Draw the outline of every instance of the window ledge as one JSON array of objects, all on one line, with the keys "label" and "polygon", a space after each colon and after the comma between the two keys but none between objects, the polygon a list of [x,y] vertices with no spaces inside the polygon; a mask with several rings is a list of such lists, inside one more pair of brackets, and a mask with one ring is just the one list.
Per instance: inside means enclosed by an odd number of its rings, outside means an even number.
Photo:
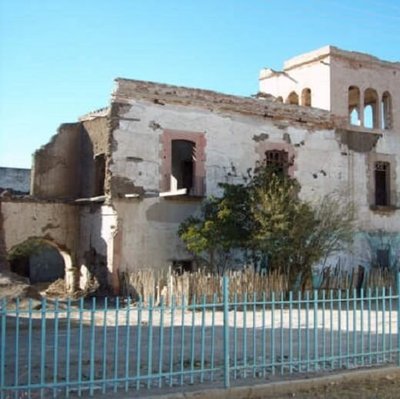
[{"label": "window ledge", "polygon": [[74,201],[77,203],[91,203],[95,202],[97,203],[101,203],[105,202],[106,197],[105,195],[101,195],[99,196],[92,197],[86,198],[79,198]]},{"label": "window ledge", "polygon": [[384,206],[380,205],[370,205],[370,210],[374,212],[385,213],[392,213],[400,209],[399,207],[392,205],[388,205]]},{"label": "window ledge", "polygon": [[389,132],[390,130],[387,129],[371,128],[366,127],[362,126],[348,124],[346,127],[346,130],[350,131],[366,133],[382,136],[385,132]]},{"label": "window ledge", "polygon": [[159,196],[166,199],[177,200],[175,199],[186,200],[191,200],[196,201],[201,200],[205,197],[202,193],[201,195],[189,192],[185,187],[184,189],[180,189],[172,191],[162,192],[159,193]]},{"label": "window ledge", "polygon": [[178,189],[173,191],[161,192],[159,193],[160,197],[173,197],[187,195],[187,189],[185,188],[181,189]]}]

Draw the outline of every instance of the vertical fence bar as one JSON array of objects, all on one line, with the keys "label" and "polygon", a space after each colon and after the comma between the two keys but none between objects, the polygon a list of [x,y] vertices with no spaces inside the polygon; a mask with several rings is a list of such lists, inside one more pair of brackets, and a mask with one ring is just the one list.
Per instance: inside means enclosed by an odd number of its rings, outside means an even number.
[{"label": "vertical fence bar", "polygon": [[66,341],[66,390],[65,395],[68,399],[70,392],[70,354],[71,332],[71,300],[72,299],[68,298],[67,303],[66,315],[67,319]]},{"label": "vertical fence bar", "polygon": [[118,381],[117,383],[118,375],[118,371],[119,339],[119,297],[116,297],[115,308],[115,326],[114,347],[114,362],[113,367],[114,365],[113,386],[113,391],[116,392],[118,387]]},{"label": "vertical fence bar", "polygon": [[233,326],[234,332],[233,330],[234,335],[233,339],[234,349],[234,354],[233,352],[234,359],[234,371],[233,376],[236,381],[237,375],[237,367],[238,347],[237,326],[237,310],[238,304],[237,306],[238,300],[237,294],[235,291],[234,296],[234,315]]},{"label": "vertical fence bar", "polygon": [[229,342],[229,327],[230,329],[229,322],[229,280],[227,276],[223,276],[223,296],[224,314],[223,318],[224,332],[224,339],[223,343],[224,351],[224,384],[225,388],[229,388],[230,384],[230,362],[229,351],[230,347]]},{"label": "vertical fence bar", "polygon": [[200,382],[203,383],[204,381],[204,375],[205,355],[205,323],[206,325],[205,315],[206,299],[205,295],[203,295],[202,300],[202,304],[201,325],[201,358],[200,363],[201,369]]},{"label": "vertical fence bar", "polygon": [[325,326],[326,302],[326,293],[324,289],[322,292],[322,340],[323,365],[323,368],[325,371],[326,367],[326,337]]},{"label": "vertical fence bar", "polygon": [[[54,339],[53,372],[53,381],[54,387],[55,387],[57,383],[58,367],[58,338],[59,332],[58,334],[59,326],[58,320],[59,310],[59,302],[57,297],[55,301],[54,314]],[[57,395],[57,389],[53,387],[53,397],[55,398]]]},{"label": "vertical fence bar", "polygon": [[[19,333],[20,323],[19,319],[20,307],[20,300],[21,299],[17,298],[15,304],[15,348],[14,369],[14,386],[18,388],[19,380]],[[18,390],[15,391],[16,397],[17,397]],[[1,348],[2,351],[5,348]]]},{"label": "vertical fence bar", "polygon": [[349,295],[349,289],[346,289],[346,365],[347,369],[349,368],[349,364],[350,344],[350,338],[349,319],[350,315],[349,314],[349,303],[350,299]]},{"label": "vertical fence bar", "polygon": [[143,304],[142,299],[140,296],[138,301],[137,308],[137,327],[136,348],[136,390],[139,390],[140,386],[141,366],[141,347],[142,342],[141,342],[142,320],[142,310]]},{"label": "vertical fence bar", "polygon": [[170,341],[169,362],[169,371],[170,377],[169,382],[169,386],[172,387],[173,383],[173,375],[172,377],[173,372],[174,348],[174,328],[175,306],[175,296],[172,296],[171,299],[170,307],[171,311],[170,318],[170,337],[169,335]]},{"label": "vertical fence bar", "polygon": [[342,298],[341,291],[339,288],[338,295],[338,348],[339,354],[338,352],[339,360],[339,368],[342,368],[342,347],[341,330],[342,332],[341,318]]},{"label": "vertical fence bar", "polygon": [[79,332],[78,337],[79,341],[78,348],[78,395],[80,398],[82,391],[82,367],[83,345],[83,297],[81,297],[79,301],[78,309],[79,317]]},{"label": "vertical fence bar", "polygon": [[361,354],[362,352],[361,361],[361,365],[364,366],[365,364],[365,358],[364,339],[364,290],[362,287],[360,290],[360,310],[361,314],[360,314],[361,334]]},{"label": "vertical fence bar", "polygon": [[40,397],[43,398],[44,396],[44,392],[43,388],[45,383],[45,373],[46,351],[46,299],[45,297],[42,301],[41,316],[41,332],[40,355],[40,387],[41,385],[40,393]]},{"label": "vertical fence bar", "polygon": [[95,362],[95,324],[96,302],[96,297],[92,297],[92,305],[90,315],[90,358],[89,379],[90,379],[89,384],[89,391],[91,396],[93,395],[94,389],[94,384]]},{"label": "vertical fence bar", "polygon": [[149,296],[148,315],[148,344],[147,361],[148,365],[147,376],[147,386],[148,390],[151,386],[152,378],[152,372],[153,350],[153,311],[154,305],[153,296]]},{"label": "vertical fence bar", "polygon": [[371,330],[372,326],[371,321],[371,304],[372,306],[371,299],[371,294],[372,296],[371,288],[368,288],[367,294],[368,298],[368,344],[369,360],[369,364],[372,364],[372,345]]},{"label": "vertical fence bar", "polygon": [[314,319],[313,324],[314,322],[314,370],[317,371],[318,369],[318,356],[319,358],[318,349],[318,290],[314,290],[314,304],[313,302]]},{"label": "vertical fence bar", "polygon": [[397,273],[397,279],[396,283],[397,293],[397,365],[400,366],[400,273]]},{"label": "vertical fence bar", "polygon": [[185,331],[185,295],[182,295],[181,322],[181,341],[180,346],[181,344],[180,359],[180,384],[183,385],[184,379],[184,359]]},{"label": "vertical fence bar", "polygon": [[254,292],[253,297],[253,344],[253,379],[256,375],[257,356],[256,349],[256,304],[257,296],[256,292]]},{"label": "vertical fence bar", "polygon": [[243,343],[242,341],[243,349],[243,377],[246,378],[247,376],[247,301],[247,292],[244,293],[243,302]]},{"label": "vertical fence bar", "polygon": [[357,297],[357,290],[353,288],[353,352],[353,361],[354,365],[358,366],[357,347]]},{"label": "vertical fence bar", "polygon": [[330,354],[331,360],[330,365],[331,369],[334,369],[335,362],[334,359],[335,352],[334,343],[334,337],[333,318],[333,310],[334,300],[333,291],[331,288],[330,293],[330,301],[329,305],[330,317]]},{"label": "vertical fence bar", "polygon": [[165,297],[161,296],[160,301],[160,317],[159,338],[159,354],[158,352],[159,360],[158,368],[159,376],[159,381],[158,385],[160,389],[162,385],[163,360],[164,346],[164,308],[165,310],[164,302],[164,298]]},{"label": "vertical fence bar", "polygon": [[392,304],[392,297],[393,295],[392,290],[392,286],[389,286],[389,345],[390,361],[394,360],[393,359],[393,344],[392,339],[393,341],[392,330],[392,315],[393,311]]},{"label": "vertical fence bar", "polygon": [[190,353],[190,381],[192,385],[194,382],[194,377],[195,355],[195,322],[196,300],[196,294],[194,294],[192,300],[192,311],[191,328],[191,332]]},{"label": "vertical fence bar", "polygon": [[289,373],[293,373],[293,341],[292,322],[292,317],[293,297],[293,293],[294,292],[290,291],[288,301],[289,299]]},{"label": "vertical fence bar", "polygon": [[[4,387],[6,385],[5,380],[5,363],[6,341],[6,326],[7,304],[4,298],[1,301],[1,305],[0,309],[1,313],[1,340],[0,363],[0,387]],[[28,385],[30,385],[29,381],[30,377],[30,363],[28,358]],[[0,398],[3,399],[5,398],[5,393],[2,388],[0,391]],[[31,321],[31,314],[29,314],[29,318]],[[30,311],[31,309],[31,299],[30,301]]]},{"label": "vertical fence bar", "polygon": [[131,299],[128,295],[127,299],[126,308],[126,322],[125,346],[126,344],[125,351],[125,392],[127,392],[129,388],[129,383],[130,361],[130,317]]},{"label": "vertical fence bar", "polygon": [[265,368],[266,362],[266,328],[265,323],[266,299],[265,291],[264,290],[262,297],[262,356],[263,362],[262,360],[263,368],[263,377],[267,376],[266,375],[266,366]]},{"label": "vertical fence bar", "polygon": [[[105,297],[104,301],[103,316],[103,329],[102,356],[102,381],[103,379],[102,389],[103,395],[106,391],[107,367],[107,321],[108,301],[108,297]],[[139,324],[138,327],[139,329]]]},{"label": "vertical fence bar", "polygon": [[379,291],[377,286],[375,289],[375,338],[376,336],[375,343],[376,346],[375,350],[376,356],[375,363],[378,363],[379,357],[379,309]]},{"label": "vertical fence bar", "polygon": [[275,375],[275,319],[274,321],[275,315],[275,292],[272,292],[271,295],[271,362],[272,370],[271,368],[272,375]]},{"label": "vertical fence bar", "polygon": [[298,335],[297,339],[298,343],[298,362],[299,366],[298,367],[298,371],[301,372],[303,367],[302,366],[302,340],[301,321],[302,301],[302,296],[301,291],[298,291],[298,305],[297,309],[298,317]]},{"label": "vertical fence bar", "polygon": [[284,372],[284,331],[283,327],[284,319],[283,313],[284,301],[283,292],[281,292],[280,295],[280,361],[281,363],[280,372],[282,376]]},{"label": "vertical fence bar", "polygon": [[211,357],[210,361],[211,365],[211,381],[215,380],[214,379],[214,372],[215,350],[215,312],[217,300],[217,296],[214,292],[213,299],[212,313],[211,330],[211,347],[210,349],[211,353]]},{"label": "vertical fence bar", "polygon": [[385,318],[386,310],[386,303],[385,305],[386,297],[386,292],[385,287],[382,287],[382,346],[383,356],[382,354],[383,359],[382,359],[384,363],[386,360],[386,336],[385,338],[386,330],[385,326],[386,322],[386,316]]},{"label": "vertical fence bar", "polygon": [[306,294],[306,368],[308,373],[310,370],[310,337],[309,318],[309,311],[310,299],[309,292],[307,289]]},{"label": "vertical fence bar", "polygon": [[[27,361],[28,363],[27,368],[28,366],[27,375],[27,383],[29,388],[28,389],[28,398],[30,399],[31,397],[31,388],[30,388],[32,380],[32,372],[31,374],[32,368],[32,299],[29,299],[28,314],[28,357]],[[1,347],[5,348],[4,346]]]}]

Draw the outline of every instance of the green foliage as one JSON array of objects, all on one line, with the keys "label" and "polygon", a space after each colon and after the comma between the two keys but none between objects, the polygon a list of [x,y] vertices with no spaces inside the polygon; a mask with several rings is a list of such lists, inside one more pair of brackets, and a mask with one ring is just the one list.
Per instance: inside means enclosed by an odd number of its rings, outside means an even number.
[{"label": "green foliage", "polygon": [[43,243],[44,242],[39,239],[33,238],[31,238],[20,244],[11,250],[7,257],[8,261],[11,261],[15,259],[20,258],[29,257],[29,256],[34,254],[40,252],[42,247],[43,247]]},{"label": "green foliage", "polygon": [[179,235],[186,245],[188,250],[214,271],[222,272],[233,263],[233,254],[239,252],[252,254],[252,262],[255,267],[258,259],[266,258],[269,271],[276,271],[289,276],[291,287],[300,279],[301,287],[305,289],[310,282],[312,265],[327,258],[333,253],[340,250],[351,241],[353,234],[354,208],[337,196],[332,194],[325,197],[313,206],[299,198],[300,186],[295,179],[261,165],[254,171],[246,185],[221,185],[224,190],[221,198],[209,198],[204,202],[200,217],[187,219],[180,227]]},{"label": "green foliage", "polygon": [[181,224],[178,233],[180,237],[185,243],[189,251],[196,255],[198,261],[212,270],[221,273],[224,271],[234,255],[236,249],[245,248],[251,232],[251,226],[248,221],[249,207],[249,197],[243,185],[223,185],[224,191],[224,195],[220,198],[210,197],[202,204],[201,218],[191,217]]}]

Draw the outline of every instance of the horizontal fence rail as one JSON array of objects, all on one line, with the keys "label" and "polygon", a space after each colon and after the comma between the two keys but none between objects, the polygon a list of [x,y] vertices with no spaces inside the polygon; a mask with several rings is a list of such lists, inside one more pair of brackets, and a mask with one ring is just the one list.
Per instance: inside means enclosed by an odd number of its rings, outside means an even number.
[{"label": "horizontal fence rail", "polygon": [[223,383],[227,388],[236,380],[302,373],[308,373],[395,363],[400,364],[399,310],[400,306],[399,294],[390,288],[329,291],[314,291],[302,293],[246,293],[240,296],[229,290],[229,280],[225,277],[222,288],[222,300],[217,297],[193,296],[189,302],[184,297],[177,301],[173,299],[166,305],[163,298],[155,304],[153,296],[133,303],[130,299],[111,298],[61,302],[43,300],[39,306],[24,302],[7,303],[4,299],[0,305],[0,398],[20,398],[85,396],[100,392],[154,389],[164,387],[178,387],[206,382]]}]

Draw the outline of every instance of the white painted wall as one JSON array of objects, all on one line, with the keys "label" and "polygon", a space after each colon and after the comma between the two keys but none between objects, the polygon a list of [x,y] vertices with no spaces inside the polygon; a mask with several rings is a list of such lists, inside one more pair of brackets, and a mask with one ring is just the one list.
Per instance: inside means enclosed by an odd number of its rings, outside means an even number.
[{"label": "white painted wall", "polygon": [[[213,112],[191,106],[159,105],[150,102],[131,100],[131,107],[124,115],[119,128],[114,133],[115,149],[110,173],[133,180],[136,186],[142,186],[149,191],[158,191],[160,187],[161,148],[160,139],[163,129],[205,132],[206,140],[206,177],[207,195],[220,195],[219,182],[240,183],[248,168],[252,168],[260,158],[257,147],[264,144],[252,138],[267,133],[266,143],[285,144],[284,133],[288,133],[295,156],[294,175],[300,183],[302,197],[311,201],[333,191],[350,196],[359,210],[359,228],[365,231],[383,229],[388,232],[400,232],[400,213],[381,214],[370,210],[368,200],[367,153],[359,153],[348,150],[341,145],[334,130],[313,131],[296,126],[283,127],[273,120],[225,113]],[[177,237],[176,232],[180,222],[200,208],[200,203],[152,197],[132,200],[113,200],[119,221],[118,228],[123,232],[120,269],[125,270],[141,268],[166,266],[174,259],[187,259],[187,255]],[[377,150],[395,153],[400,150],[400,139],[391,137],[380,139]],[[345,263],[363,262],[359,254],[343,256]],[[141,162],[126,162],[127,157],[143,158]],[[400,188],[400,171],[396,170],[396,183]],[[160,129],[152,128],[155,122]],[[232,164],[236,172],[232,173]],[[228,177],[228,171],[234,175]],[[362,247],[357,242],[355,247]]]}]

